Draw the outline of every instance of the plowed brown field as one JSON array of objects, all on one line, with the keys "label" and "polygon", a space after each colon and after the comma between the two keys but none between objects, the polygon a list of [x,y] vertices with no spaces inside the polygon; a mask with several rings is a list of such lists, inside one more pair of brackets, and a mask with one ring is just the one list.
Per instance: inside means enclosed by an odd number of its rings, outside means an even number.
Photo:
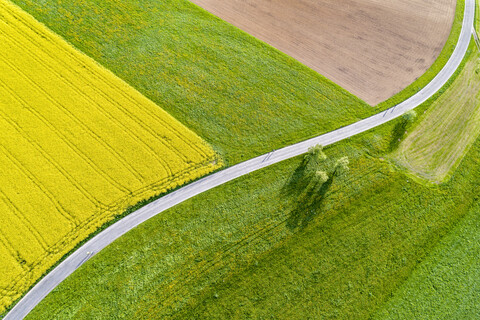
[{"label": "plowed brown field", "polygon": [[291,56],[330,79],[364,100],[368,103],[374,105],[396,94],[411,83],[429,68],[441,51],[448,37],[454,19],[456,0],[266,0],[191,0],[196,4]]}]

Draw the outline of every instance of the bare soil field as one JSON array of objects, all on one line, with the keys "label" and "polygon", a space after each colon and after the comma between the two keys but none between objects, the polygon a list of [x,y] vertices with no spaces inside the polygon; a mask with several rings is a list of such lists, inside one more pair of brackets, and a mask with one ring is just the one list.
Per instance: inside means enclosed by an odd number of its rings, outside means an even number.
[{"label": "bare soil field", "polygon": [[397,93],[414,81],[429,68],[441,51],[448,37],[454,19],[456,0],[450,0],[269,0],[191,0],[197,5],[289,55],[338,84],[372,105],[376,105]]}]

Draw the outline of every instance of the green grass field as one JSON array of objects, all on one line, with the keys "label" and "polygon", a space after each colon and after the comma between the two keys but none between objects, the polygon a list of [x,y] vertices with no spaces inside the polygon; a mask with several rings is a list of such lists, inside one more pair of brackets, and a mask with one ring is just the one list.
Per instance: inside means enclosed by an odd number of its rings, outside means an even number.
[{"label": "green grass field", "polygon": [[434,102],[425,113],[422,119],[400,144],[398,148],[392,155],[398,163],[422,177],[438,183],[444,181],[453,170],[480,133],[480,55],[477,49],[472,46],[474,52],[459,75],[447,91]]},{"label": "green grass field", "polygon": [[393,319],[480,319],[480,204],[477,199],[476,204],[465,217],[440,243],[432,252],[430,256],[418,267],[395,294],[375,315],[374,319],[382,320]]},{"label": "green grass field", "polygon": [[351,170],[347,177],[336,179],[323,190],[309,193],[302,181],[302,158],[293,159],[251,174],[212,190],[165,212],[132,231],[98,254],[64,282],[32,312],[30,320],[54,315],[58,319],[77,319],[125,317],[140,319],[153,318],[289,318],[367,318],[388,299],[447,232],[471,209],[480,190],[479,141],[475,143],[449,181],[439,186],[430,186],[418,183],[394,168],[381,156],[388,151],[394,122],[328,148],[326,152],[332,160],[346,154],[350,156]]},{"label": "green grass field", "polygon": [[286,145],[306,139],[360,119],[374,113],[374,109],[323,77],[295,60],[208,13],[186,0],[144,0],[95,0],[71,1],[49,0],[45,1],[13,0],[19,5],[82,51],[119,76],[206,140],[225,158],[228,164],[233,164]]}]

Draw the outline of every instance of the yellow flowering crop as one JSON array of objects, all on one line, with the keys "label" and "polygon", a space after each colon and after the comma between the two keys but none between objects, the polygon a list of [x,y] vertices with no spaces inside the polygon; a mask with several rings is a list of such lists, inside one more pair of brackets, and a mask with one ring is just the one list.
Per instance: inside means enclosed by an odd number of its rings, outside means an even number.
[{"label": "yellow flowering crop", "polygon": [[6,0],[0,0],[0,312],[20,296],[50,267],[77,244],[103,224],[135,203],[166,191],[214,170],[221,165],[213,150],[197,136],[156,105],[118,78],[72,47],[20,9]]}]

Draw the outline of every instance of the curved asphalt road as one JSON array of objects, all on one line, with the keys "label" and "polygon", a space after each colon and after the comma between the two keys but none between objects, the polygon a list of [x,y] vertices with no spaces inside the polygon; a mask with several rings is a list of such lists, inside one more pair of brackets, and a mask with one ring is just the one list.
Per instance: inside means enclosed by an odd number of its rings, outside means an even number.
[{"label": "curved asphalt road", "polygon": [[103,231],[79,248],[49,273],[26,294],[6,316],[4,320],[15,320],[22,319],[50,292],[66,278],[90,258],[125,233],[154,216],[194,196],[239,177],[281,161],[306,153],[309,147],[319,144],[326,146],[376,127],[389,121],[416,107],[424,102],[441,88],[453,74],[460,64],[467,50],[470,41],[473,28],[475,0],[466,0],[464,20],[458,43],[451,57],[445,66],[429,84],[415,95],[394,107],[373,116],[317,137],[292,145],[238,164],[201,179],[163,197],[132,213]]}]

